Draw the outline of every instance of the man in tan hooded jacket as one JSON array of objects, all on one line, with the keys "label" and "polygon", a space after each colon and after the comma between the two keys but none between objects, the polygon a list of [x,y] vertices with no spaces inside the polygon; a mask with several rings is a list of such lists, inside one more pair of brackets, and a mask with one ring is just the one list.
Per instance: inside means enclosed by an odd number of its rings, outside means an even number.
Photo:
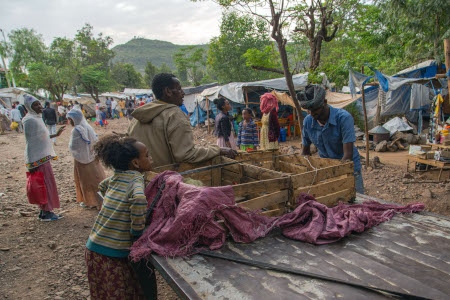
[{"label": "man in tan hooded jacket", "polygon": [[188,119],[179,107],[183,102],[184,93],[182,89],[179,81],[173,74],[162,73],[156,75],[152,82],[152,90],[157,100],[138,108],[132,113],[133,119],[128,129],[128,135],[145,144],[148,148],[153,160],[153,167],[155,167],[183,162],[188,163],[197,163],[209,160],[219,155],[225,155],[234,158],[235,152],[228,148],[220,148],[216,145],[212,145],[207,147],[200,147],[194,144],[194,139],[192,130]]}]

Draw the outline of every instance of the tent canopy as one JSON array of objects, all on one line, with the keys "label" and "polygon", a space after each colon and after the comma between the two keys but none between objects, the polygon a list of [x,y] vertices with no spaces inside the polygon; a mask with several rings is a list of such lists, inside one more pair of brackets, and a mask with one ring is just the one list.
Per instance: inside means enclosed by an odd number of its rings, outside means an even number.
[{"label": "tent canopy", "polygon": [[[220,95],[228,99],[233,102],[243,104],[245,103],[244,92],[246,90],[259,89],[259,88],[272,90],[283,91],[288,91],[286,80],[283,76],[282,78],[271,79],[252,82],[234,82],[218,87],[209,88],[203,91],[200,95],[202,97],[207,97],[211,99],[217,98]],[[295,90],[300,90],[308,85],[308,73],[293,75],[293,81]]]}]

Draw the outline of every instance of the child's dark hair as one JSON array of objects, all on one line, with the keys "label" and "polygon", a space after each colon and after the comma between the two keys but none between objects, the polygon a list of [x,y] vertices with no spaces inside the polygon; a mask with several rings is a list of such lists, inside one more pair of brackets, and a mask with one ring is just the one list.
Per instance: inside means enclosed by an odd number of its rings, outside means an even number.
[{"label": "child's dark hair", "polygon": [[124,171],[129,169],[130,162],[134,159],[139,157],[139,152],[135,145],[137,141],[136,139],[129,137],[122,137],[118,135],[114,134],[110,134],[103,137],[95,144],[94,149],[95,153],[103,162],[106,167],[110,167],[115,169]]},{"label": "child's dark hair", "polygon": [[249,108],[245,108],[241,111],[247,111],[250,116],[253,116],[253,111]]},{"label": "child's dark hair", "polygon": [[222,111],[224,106],[225,106],[225,101],[227,101],[223,98],[217,98],[213,100],[213,102],[217,107],[218,110]]}]

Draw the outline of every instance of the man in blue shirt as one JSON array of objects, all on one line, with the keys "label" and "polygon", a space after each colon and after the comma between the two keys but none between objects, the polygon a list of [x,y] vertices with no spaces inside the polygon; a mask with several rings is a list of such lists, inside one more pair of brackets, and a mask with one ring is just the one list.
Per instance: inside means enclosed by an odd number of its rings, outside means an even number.
[{"label": "man in blue shirt", "polygon": [[321,86],[308,86],[305,91],[297,94],[301,107],[308,110],[309,115],[304,120],[303,136],[302,141],[303,146],[302,155],[311,155],[310,148],[312,143],[317,147],[320,157],[325,158],[338,159],[343,162],[351,160],[354,162],[355,188],[358,193],[364,194],[364,187],[361,172],[361,165],[359,153],[354,145],[356,138],[354,128],[354,122],[353,118],[347,111],[329,106],[325,98],[326,92]]}]

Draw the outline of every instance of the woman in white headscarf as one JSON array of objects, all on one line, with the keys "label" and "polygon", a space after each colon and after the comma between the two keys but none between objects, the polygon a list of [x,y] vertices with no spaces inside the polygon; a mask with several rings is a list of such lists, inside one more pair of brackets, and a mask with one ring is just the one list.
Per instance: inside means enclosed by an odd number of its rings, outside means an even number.
[{"label": "woman in white headscarf", "polygon": [[95,156],[93,148],[98,139],[97,135],[91,126],[86,121],[83,114],[80,110],[74,108],[66,115],[70,123],[74,128],[71,134],[71,138],[69,144],[69,148],[74,158],[74,179],[76,187],[77,202],[79,202],[82,207],[101,209],[101,200],[98,194],[98,184],[106,178],[105,173],[99,161]]},{"label": "woman in white headscarf", "polygon": [[[64,126],[59,128],[56,134],[50,135],[42,119],[41,113],[43,109],[39,100],[30,95],[24,94],[24,105],[28,112],[26,116],[22,119],[26,143],[25,154],[25,158],[26,166],[30,173],[38,172],[42,172],[44,177],[46,192],[46,197],[47,203],[40,205],[41,210],[39,216],[40,221],[54,221],[63,218],[53,212],[53,208],[60,208],[60,203],[55,178],[50,161],[56,157],[51,139],[60,135],[64,131]],[[27,193],[30,203],[37,203],[32,198],[37,196],[33,194]],[[28,183],[33,185],[33,182]]]}]

